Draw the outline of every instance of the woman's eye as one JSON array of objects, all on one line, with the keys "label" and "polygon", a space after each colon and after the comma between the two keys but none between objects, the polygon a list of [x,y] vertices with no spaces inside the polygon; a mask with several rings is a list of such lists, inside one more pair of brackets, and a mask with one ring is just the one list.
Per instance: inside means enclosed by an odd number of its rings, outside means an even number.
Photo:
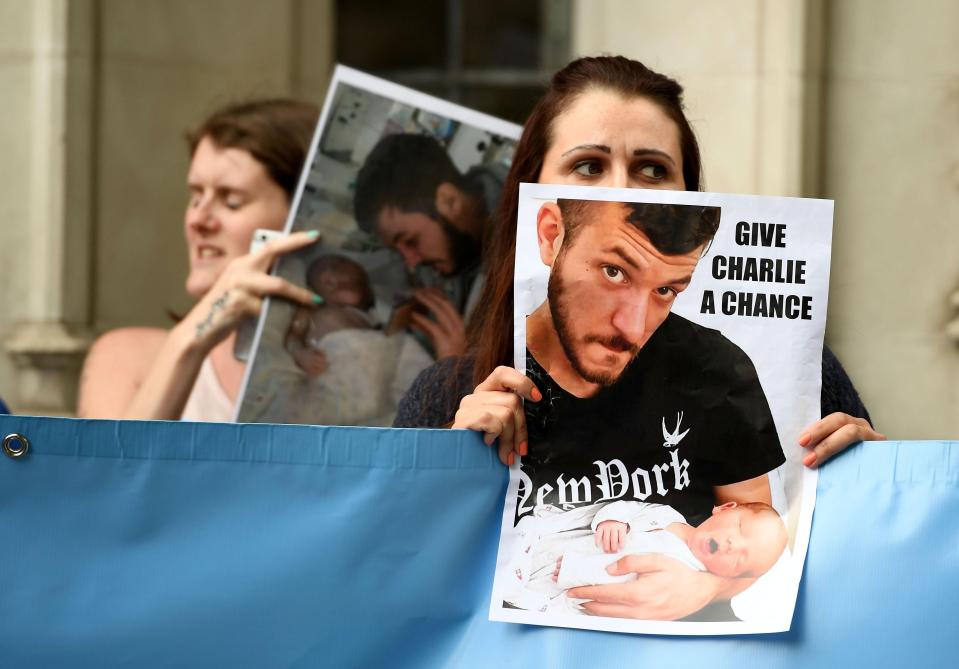
[{"label": "woman's eye", "polygon": [[667,171],[664,166],[657,164],[646,164],[640,170],[640,174],[648,179],[661,180],[667,176]]},{"label": "woman's eye", "polygon": [[603,274],[606,279],[615,284],[620,284],[625,283],[626,279],[624,272],[618,267],[611,265],[604,265],[602,269]]},{"label": "woman's eye", "polygon": [[236,210],[240,208],[243,204],[242,200],[238,198],[227,198],[225,201],[225,205],[228,209],[232,210]]},{"label": "woman's eye", "polygon": [[586,160],[576,163],[573,167],[573,171],[582,176],[596,176],[602,172],[602,168],[599,162],[595,160]]}]

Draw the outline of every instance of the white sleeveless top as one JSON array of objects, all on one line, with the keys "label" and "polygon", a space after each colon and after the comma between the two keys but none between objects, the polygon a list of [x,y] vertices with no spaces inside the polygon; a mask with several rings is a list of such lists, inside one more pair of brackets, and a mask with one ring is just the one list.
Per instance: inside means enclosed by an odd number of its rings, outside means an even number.
[{"label": "white sleeveless top", "polygon": [[233,418],[234,404],[230,399],[221,385],[209,356],[203,360],[196,380],[181,416],[181,420],[188,421],[213,422],[231,422]]}]

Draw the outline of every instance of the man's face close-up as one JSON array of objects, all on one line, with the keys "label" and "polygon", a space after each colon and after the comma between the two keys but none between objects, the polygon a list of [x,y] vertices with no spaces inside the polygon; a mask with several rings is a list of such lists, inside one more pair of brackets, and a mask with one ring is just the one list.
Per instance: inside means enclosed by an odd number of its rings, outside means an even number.
[{"label": "man's face close-up", "polygon": [[441,224],[425,213],[417,212],[405,212],[396,207],[388,206],[383,209],[377,218],[377,230],[384,243],[398,252],[401,256],[405,265],[411,269],[421,265],[428,265],[444,276],[455,274],[456,268],[449,237]]},{"label": "man's face close-up", "polygon": [[619,203],[605,203],[586,210],[570,244],[568,239],[553,263],[547,290],[550,310],[561,345],[574,370],[586,381],[603,385],[613,384],[667,316],[678,293],[687,287],[702,251],[700,247],[685,255],[669,256],[657,251],[646,235],[626,220],[627,209]]},{"label": "man's face close-up", "polygon": [[377,231],[384,243],[398,252],[408,268],[412,269],[420,265],[430,266],[443,276],[453,276],[479,261],[479,244],[437,213],[435,218],[420,212],[405,212],[394,206],[388,206],[383,209],[377,218]]}]

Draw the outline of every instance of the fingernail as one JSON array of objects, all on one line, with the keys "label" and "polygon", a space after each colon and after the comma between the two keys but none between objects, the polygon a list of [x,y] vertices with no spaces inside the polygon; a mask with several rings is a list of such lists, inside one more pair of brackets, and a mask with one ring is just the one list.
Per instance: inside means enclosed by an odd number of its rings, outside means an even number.
[{"label": "fingernail", "polygon": [[538,402],[542,400],[542,395],[538,388],[534,387],[530,394],[534,402]]},{"label": "fingernail", "polygon": [[315,229],[314,230],[310,230],[305,233],[311,238],[314,239],[318,237],[319,237],[320,231]]},{"label": "fingernail", "polygon": [[311,298],[313,303],[313,304],[320,305],[325,303],[325,301],[323,297],[319,295],[314,293]]},{"label": "fingernail", "polygon": [[800,436],[798,441],[799,445],[805,447],[810,443],[811,437],[810,433],[805,433]]},{"label": "fingernail", "polygon": [[515,454],[512,452],[510,452],[507,457],[507,462],[508,466],[513,466],[513,465],[515,461]]},{"label": "fingernail", "polygon": [[812,467],[816,463],[817,459],[817,455],[814,451],[808,453],[803,459],[803,464],[808,467]]},{"label": "fingernail", "polygon": [[522,441],[519,445],[518,449],[520,456],[526,456],[528,453],[528,441]]}]

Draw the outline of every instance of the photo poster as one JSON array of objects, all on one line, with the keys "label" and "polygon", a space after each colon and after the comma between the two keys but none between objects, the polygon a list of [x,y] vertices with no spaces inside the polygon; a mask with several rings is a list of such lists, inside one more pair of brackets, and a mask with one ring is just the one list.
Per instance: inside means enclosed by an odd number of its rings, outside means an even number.
[{"label": "photo poster", "polygon": [[[483,268],[478,238],[462,233],[463,225],[437,208],[438,182],[455,187],[457,195],[484,224],[499,198],[521,127],[342,66],[336,67],[284,231],[320,230],[318,243],[278,259],[274,273],[323,297],[323,304],[305,309],[283,300],[267,299],[258,322],[236,412],[236,421],[381,426],[391,425],[400,399],[420,372],[435,361],[433,338],[412,326],[416,318],[436,319],[436,311],[418,299],[423,291],[442,296],[453,313],[467,319],[482,286]],[[391,217],[383,229],[380,216],[384,210],[400,213]]]},{"label": "photo poster", "polygon": [[[769,633],[789,630],[802,571],[815,499],[817,472],[802,466],[801,429],[820,417],[821,359],[827,306],[833,203],[825,200],[653,190],[522,184],[519,199],[514,302],[515,366],[533,379],[543,396],[539,402],[526,401],[529,452],[511,467],[490,611],[491,620],[626,632],[687,635]],[[682,617],[636,604],[656,586],[667,598],[704,603]],[[768,473],[768,504],[720,505],[716,497],[723,494],[761,501],[766,488],[744,483]]]}]

